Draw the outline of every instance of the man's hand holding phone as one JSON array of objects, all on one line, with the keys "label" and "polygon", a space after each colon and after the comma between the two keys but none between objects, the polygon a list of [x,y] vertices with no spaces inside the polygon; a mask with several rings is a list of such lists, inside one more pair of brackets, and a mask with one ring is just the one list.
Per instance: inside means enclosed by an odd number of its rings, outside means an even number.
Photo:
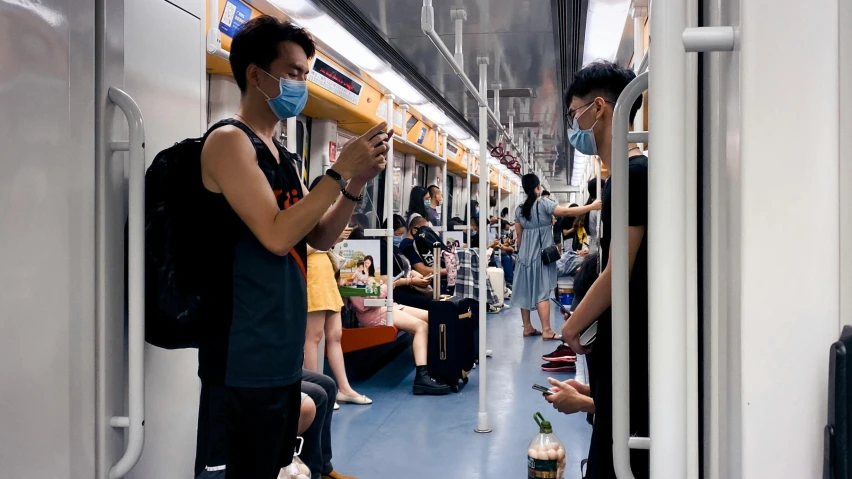
[{"label": "man's hand holding phone", "polygon": [[578,412],[595,412],[594,402],[590,396],[590,387],[574,380],[570,380],[562,382],[552,378],[547,378],[552,387],[550,388],[551,394],[545,394],[545,400],[552,404],[554,408],[565,414],[572,414]]}]

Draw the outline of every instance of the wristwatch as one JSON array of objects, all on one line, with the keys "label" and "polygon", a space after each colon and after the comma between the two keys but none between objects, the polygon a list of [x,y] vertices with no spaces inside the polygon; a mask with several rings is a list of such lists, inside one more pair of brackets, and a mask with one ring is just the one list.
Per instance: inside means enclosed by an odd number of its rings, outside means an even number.
[{"label": "wristwatch", "polygon": [[332,169],[328,169],[325,174],[329,177],[335,181],[340,185],[341,189],[345,189],[348,184],[347,180],[344,180],[340,174]]}]

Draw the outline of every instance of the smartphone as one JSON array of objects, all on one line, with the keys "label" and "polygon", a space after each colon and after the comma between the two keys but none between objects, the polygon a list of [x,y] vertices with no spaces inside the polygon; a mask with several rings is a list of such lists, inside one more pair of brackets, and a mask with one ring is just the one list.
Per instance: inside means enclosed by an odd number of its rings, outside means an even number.
[{"label": "smartphone", "polygon": [[555,394],[549,388],[537,384],[533,384],[532,387],[535,390],[541,392],[546,395],[550,395]]},{"label": "smartphone", "polygon": [[550,298],[559,308],[563,313],[568,314],[570,315],[571,313],[558,301],[554,298]]},{"label": "smartphone", "polygon": [[590,345],[594,342],[596,338],[596,334],[598,323],[596,321],[587,328],[580,335],[579,341],[580,345],[586,347]]},{"label": "smartphone", "polygon": [[[371,140],[379,135],[383,133],[387,133],[388,139],[384,141],[385,142],[389,141],[392,139],[394,131],[392,128],[391,130],[387,131],[379,131],[369,139]],[[376,147],[378,147],[382,142],[381,142],[374,145]]]}]

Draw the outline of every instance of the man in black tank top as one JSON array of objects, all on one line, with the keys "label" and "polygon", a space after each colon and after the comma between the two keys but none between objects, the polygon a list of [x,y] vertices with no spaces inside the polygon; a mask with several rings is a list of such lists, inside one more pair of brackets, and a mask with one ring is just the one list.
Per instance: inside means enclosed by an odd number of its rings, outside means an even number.
[{"label": "man in black tank top", "polygon": [[299,414],[300,392],[307,311],[306,290],[306,243],[322,251],[332,246],[348,222],[366,183],[385,168],[388,136],[383,122],[345,146],[334,166],[308,195],[293,162],[297,157],[273,140],[273,131],[279,121],[298,115],[307,100],[308,59],[316,53],[312,38],[304,29],[266,15],[247,22],[231,42],[230,64],[241,93],[240,107],[233,117],[216,124],[207,134],[201,158],[204,189],[198,205],[201,228],[198,245],[206,258],[201,289],[201,320],[199,328],[199,373],[202,383],[196,475],[204,470],[226,470],[229,479],[275,479],[280,468],[292,462]]},{"label": "man in black tank top", "polygon": [[[630,434],[645,437],[649,434],[648,369],[647,242],[647,176],[648,160],[635,145],[630,145],[629,175],[625,178],[613,178],[607,182],[602,195],[602,230],[601,241],[603,270],[561,330],[565,340],[576,353],[587,354],[590,373],[590,385],[583,385],[572,380],[564,382],[550,380],[557,393],[546,398],[560,411],[565,413],[584,412],[595,414],[585,479],[614,479],[612,421],[612,328],[610,316],[611,292],[610,244],[611,236],[611,182],[629,181],[628,250],[631,273],[629,287],[630,305],[629,322],[630,382]],[[635,76],[632,71],[608,62],[598,62],[587,66],[577,73],[567,93],[569,137],[573,147],[584,154],[599,155],[605,167],[611,172],[613,108],[619,95]],[[649,478],[649,452],[632,450],[630,454],[630,466],[636,479]],[[579,344],[579,334],[595,321],[599,321],[596,338],[590,351]],[[629,119],[631,124],[641,104],[641,98],[632,106]]]}]

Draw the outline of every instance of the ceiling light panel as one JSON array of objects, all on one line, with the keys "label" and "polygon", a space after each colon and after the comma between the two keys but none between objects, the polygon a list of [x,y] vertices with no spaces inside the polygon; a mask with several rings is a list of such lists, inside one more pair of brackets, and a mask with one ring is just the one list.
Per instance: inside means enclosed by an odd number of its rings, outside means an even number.
[{"label": "ceiling light panel", "polygon": [[[420,105],[418,105],[414,108],[432,122],[437,125],[445,126],[450,124],[451,120],[439,109],[433,103],[427,103]],[[450,134],[455,138],[457,136]]]}]

